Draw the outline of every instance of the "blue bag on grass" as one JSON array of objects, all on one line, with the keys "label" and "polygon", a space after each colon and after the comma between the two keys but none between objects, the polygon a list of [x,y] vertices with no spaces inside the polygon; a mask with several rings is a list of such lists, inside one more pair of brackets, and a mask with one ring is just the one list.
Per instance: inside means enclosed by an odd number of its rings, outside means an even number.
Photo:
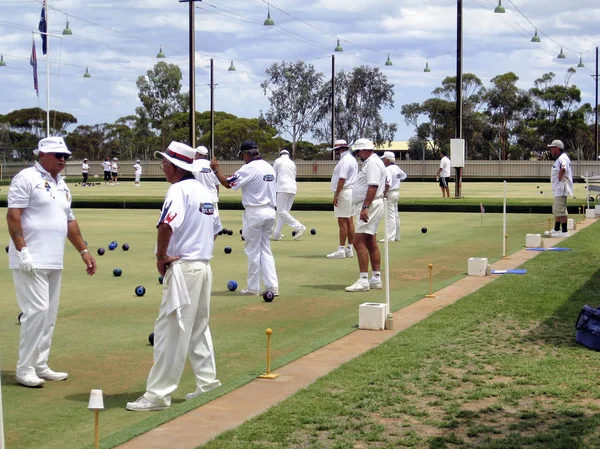
[{"label": "blue bag on grass", "polygon": [[594,350],[600,350],[600,308],[594,308],[585,304],[576,322],[576,342]]}]

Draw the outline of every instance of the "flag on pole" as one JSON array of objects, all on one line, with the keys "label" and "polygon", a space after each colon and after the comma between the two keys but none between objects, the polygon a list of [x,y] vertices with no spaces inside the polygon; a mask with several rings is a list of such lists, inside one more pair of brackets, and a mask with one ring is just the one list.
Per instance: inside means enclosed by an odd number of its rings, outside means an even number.
[{"label": "flag on pole", "polygon": [[42,51],[45,56],[47,53],[47,32],[46,9],[46,4],[45,0],[43,2],[41,13],[41,16],[38,28],[41,33],[42,43]]},{"label": "flag on pole", "polygon": [[32,50],[30,60],[30,64],[33,68],[33,74],[34,88],[36,91],[37,96],[39,97],[38,72],[37,74],[37,60],[35,43],[35,39],[32,39]]}]

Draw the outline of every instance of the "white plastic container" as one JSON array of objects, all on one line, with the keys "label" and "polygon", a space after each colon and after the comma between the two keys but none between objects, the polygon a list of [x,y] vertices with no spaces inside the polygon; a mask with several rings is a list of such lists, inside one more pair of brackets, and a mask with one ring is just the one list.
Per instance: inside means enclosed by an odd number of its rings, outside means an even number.
[{"label": "white plastic container", "polygon": [[486,274],[488,263],[488,258],[468,258],[468,276],[485,276]]},{"label": "white plastic container", "polygon": [[542,247],[542,239],[541,234],[527,234],[526,237],[526,242],[525,246],[528,248],[538,248]]},{"label": "white plastic container", "polygon": [[387,304],[383,303],[364,303],[359,306],[359,321],[358,325],[359,329],[368,330],[385,330],[385,323],[387,312]]},{"label": "white plastic container", "polygon": [[[567,230],[574,230],[574,219],[568,219],[567,222]],[[597,205],[596,207],[598,207]]]}]

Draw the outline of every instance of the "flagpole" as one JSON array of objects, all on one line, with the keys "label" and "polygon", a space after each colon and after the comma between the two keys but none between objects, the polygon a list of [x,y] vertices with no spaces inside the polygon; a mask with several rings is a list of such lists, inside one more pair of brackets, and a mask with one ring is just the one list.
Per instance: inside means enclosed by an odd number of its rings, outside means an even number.
[{"label": "flagpole", "polygon": [[50,69],[49,58],[48,43],[49,41],[47,33],[48,33],[48,0],[46,0],[44,8],[45,8],[46,32],[46,46],[47,50],[46,55],[46,94],[47,108],[46,113],[47,127],[46,125],[47,133],[47,137],[50,137],[50,99]]}]

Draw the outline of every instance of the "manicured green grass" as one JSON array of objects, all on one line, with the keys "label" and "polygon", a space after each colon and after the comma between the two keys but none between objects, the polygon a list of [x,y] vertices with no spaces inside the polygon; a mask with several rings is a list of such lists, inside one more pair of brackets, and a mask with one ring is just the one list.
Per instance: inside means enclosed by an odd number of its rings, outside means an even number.
[{"label": "manicured green grass", "polygon": [[597,389],[600,354],[576,344],[574,323],[584,303],[598,307],[600,251],[600,226],[596,224],[564,242],[573,251],[541,253],[523,266],[529,271],[523,276],[505,276],[390,339],[382,345],[355,359],[258,417],[204,445],[203,449],[314,448],[398,448],[563,449],[600,447],[600,394]]},{"label": "manicured green grass", "polygon": [[[358,277],[357,260],[329,260],[323,257],[337,247],[337,226],[330,212],[299,212],[295,215],[310,228],[316,228],[317,235],[306,234],[300,241],[291,241],[289,228],[284,229],[286,240],[273,243],[282,295],[269,305],[259,297],[244,297],[226,290],[226,282],[234,278],[243,289],[247,266],[240,235],[241,215],[240,211],[223,211],[223,225],[234,230],[234,236],[218,237],[212,263],[214,275],[211,322],[219,377],[222,387],[191,403],[182,398],[195,387],[191,373],[187,368],[170,410],[150,415],[127,412],[123,406],[143,393],[148,372],[152,362],[152,350],[146,341],[158,312],[160,292],[153,256],[158,210],[77,210],[76,215],[92,252],[114,240],[119,242],[119,249],[97,258],[100,267],[96,276],[87,278],[79,256],[73,248],[67,248],[60,309],[50,360],[52,368],[70,372],[69,381],[49,384],[42,389],[27,389],[16,385],[14,374],[19,336],[18,311],[6,256],[0,259],[0,281],[5,288],[0,305],[0,325],[2,389],[7,447],[18,449],[38,447],[48,449],[83,448],[93,439],[93,414],[86,409],[90,390],[96,388],[104,390],[106,410],[101,413],[103,448],[111,447],[247,382],[265,370],[265,328],[273,328],[273,369],[355,330],[358,316],[358,305],[364,302],[384,302],[383,291],[374,291],[363,294],[347,294],[343,289]],[[502,217],[498,214],[485,214],[482,228],[479,214],[406,213],[402,215],[403,242],[390,245],[390,277],[392,309],[398,309],[422,297],[429,289],[427,263],[434,264],[434,289],[438,289],[465,275],[468,257],[483,256],[495,260],[502,256]],[[522,248],[525,233],[544,231],[547,217],[532,215],[508,215],[509,252]],[[144,285],[148,291],[142,299],[134,296],[134,287]],[[117,267],[123,270],[121,278],[112,277],[112,270]],[[0,221],[0,230],[8,241],[5,221]],[[227,244],[234,249],[231,255],[224,254],[223,249]],[[127,242],[131,249],[125,253],[120,246]],[[425,235],[420,232],[423,225],[429,229]]]}]

